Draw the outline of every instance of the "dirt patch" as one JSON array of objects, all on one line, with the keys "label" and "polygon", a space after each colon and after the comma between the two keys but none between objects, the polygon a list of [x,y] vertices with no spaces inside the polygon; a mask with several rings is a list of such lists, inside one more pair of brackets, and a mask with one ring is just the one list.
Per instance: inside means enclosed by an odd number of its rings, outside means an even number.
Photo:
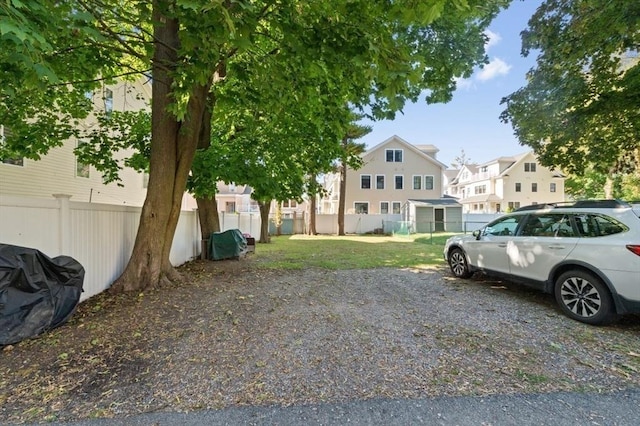
[{"label": "dirt patch", "polygon": [[444,395],[479,395],[560,391],[611,391],[640,386],[640,316],[629,316],[611,327],[592,327],[570,320],[560,313],[550,296],[505,283],[478,277],[467,281],[454,279],[443,269],[408,270],[388,269],[334,271],[315,269],[300,271],[266,271],[250,256],[240,261],[192,262],[181,268],[186,282],[126,298],[100,295],[82,304],[69,323],[41,337],[5,348],[0,354],[0,423],[63,420],[118,416],[158,410],[188,410],[246,405],[285,405],[376,398],[413,398]]}]

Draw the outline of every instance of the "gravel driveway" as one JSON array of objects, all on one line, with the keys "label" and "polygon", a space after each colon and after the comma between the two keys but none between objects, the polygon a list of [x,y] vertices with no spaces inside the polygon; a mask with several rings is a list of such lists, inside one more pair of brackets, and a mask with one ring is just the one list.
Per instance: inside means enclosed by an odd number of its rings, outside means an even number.
[{"label": "gravel driveway", "polygon": [[594,327],[573,321],[560,314],[551,297],[509,283],[492,281],[481,276],[468,280],[453,279],[443,268],[416,270],[383,269],[331,271],[316,269],[300,271],[263,270],[249,258],[243,261],[193,262],[181,268],[187,283],[162,288],[128,299],[102,295],[84,303],[68,324],[43,337],[6,348],[0,353],[0,422],[46,421],[119,416],[159,410],[176,411],[246,406],[340,403],[359,400],[419,398],[441,396],[514,394],[562,391],[607,392],[640,388],[640,316],[629,316],[611,327]]}]

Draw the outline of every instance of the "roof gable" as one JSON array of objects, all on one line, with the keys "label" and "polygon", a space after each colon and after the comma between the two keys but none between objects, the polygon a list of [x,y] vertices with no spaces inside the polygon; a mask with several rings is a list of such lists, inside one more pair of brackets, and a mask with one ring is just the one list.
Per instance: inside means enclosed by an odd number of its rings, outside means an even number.
[{"label": "roof gable", "polygon": [[[393,143],[399,144],[416,155],[420,157],[429,161],[443,170],[447,169],[447,166],[424,152],[416,147],[405,140],[394,134],[393,136],[376,145],[364,153],[362,154],[362,158],[369,157],[373,155],[378,151]],[[433,147],[437,152],[437,149],[431,145],[420,145],[423,147]]]}]

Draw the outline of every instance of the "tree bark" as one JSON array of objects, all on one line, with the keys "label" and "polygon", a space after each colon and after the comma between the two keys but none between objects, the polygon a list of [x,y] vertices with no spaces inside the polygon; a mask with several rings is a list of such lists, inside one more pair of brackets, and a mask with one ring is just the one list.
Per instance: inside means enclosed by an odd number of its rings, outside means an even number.
[{"label": "tree bark", "polygon": [[196,199],[198,207],[198,213],[200,224],[202,239],[208,239],[211,233],[216,232],[220,232],[220,224],[216,200],[214,196],[212,199],[200,198]]},{"label": "tree bark", "polygon": [[316,226],[316,194],[310,195],[309,200],[309,213],[308,218],[309,218],[307,230],[308,235],[317,235]]},{"label": "tree bark", "polygon": [[166,16],[162,13],[173,3],[162,0],[155,0],[153,4],[154,46],[152,96],[152,131],[149,180],[147,195],[143,206],[138,230],[132,254],[122,275],[112,284],[111,291],[116,293],[138,291],[180,278],[170,262],[169,256],[180,213],[182,199],[186,186],[187,179],[196,148],[205,105],[211,82],[204,85],[195,85],[192,89],[183,121],[179,121],[167,108],[173,101],[171,93],[173,81],[172,73],[178,62],[177,54],[180,46],[178,32],[179,22]]},{"label": "tree bark", "polygon": [[258,201],[259,208],[261,219],[261,229],[259,243],[270,243],[269,232],[269,216],[270,206],[271,202],[265,202]]},{"label": "tree bark", "polygon": [[[347,163],[346,152],[341,160],[340,173],[339,207],[338,205],[338,235],[343,236],[345,235],[345,216],[346,194]],[[346,147],[348,141],[346,136],[342,142],[343,146]]]}]

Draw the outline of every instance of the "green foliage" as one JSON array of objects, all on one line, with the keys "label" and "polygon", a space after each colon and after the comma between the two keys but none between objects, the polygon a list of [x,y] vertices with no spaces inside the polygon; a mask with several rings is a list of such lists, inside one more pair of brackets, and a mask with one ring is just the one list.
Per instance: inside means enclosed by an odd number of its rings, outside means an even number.
[{"label": "green foliage", "polygon": [[543,165],[558,167],[570,173],[581,174],[588,170],[606,174],[621,171],[625,157],[639,148],[640,134],[640,65],[636,52],[640,43],[640,2],[631,1],[584,0],[546,0],[539,8],[529,22],[528,29],[522,33],[522,51],[525,56],[533,52],[539,53],[536,67],[529,72],[527,85],[502,100],[507,106],[500,118],[511,123],[521,143],[532,147]]}]

